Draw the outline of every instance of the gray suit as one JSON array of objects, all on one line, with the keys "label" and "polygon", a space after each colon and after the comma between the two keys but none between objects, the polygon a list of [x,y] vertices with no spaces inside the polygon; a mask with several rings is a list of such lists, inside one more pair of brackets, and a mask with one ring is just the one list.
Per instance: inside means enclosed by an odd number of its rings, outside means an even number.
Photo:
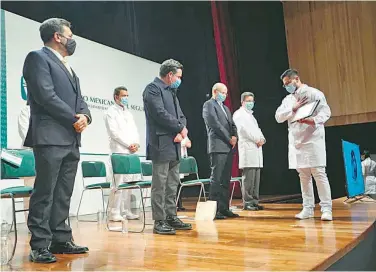
[{"label": "gray suit", "polygon": [[64,242],[72,240],[71,228],[64,223],[69,215],[70,200],[73,190],[75,177],[80,156],[78,148],[81,142],[81,135],[75,131],[73,124],[77,121],[75,114],[80,113],[85,114],[90,122],[91,118],[90,112],[81,95],[79,80],[73,71],[73,77],[64,65],[53,52],[46,48],[41,50],[30,52],[26,58],[23,69],[23,75],[26,81],[28,89],[28,102],[30,106],[31,114],[28,132],[25,141],[25,146],[32,147],[35,156],[36,176],[33,192],[30,199],[30,208],[28,220],[28,226],[32,235],[30,242],[32,249],[47,248],[51,241],[58,242]]},{"label": "gray suit", "polygon": [[176,198],[177,188],[180,180],[179,173],[179,168],[181,153],[181,147],[180,143],[174,143],[174,139],[179,132],[186,126],[186,119],[180,107],[179,102],[176,96],[176,90],[172,89],[159,78],[155,78],[155,80],[146,87],[143,93],[143,99],[147,125],[147,159],[152,160],[153,169],[152,178],[151,199],[153,218],[155,220],[165,220],[167,216],[176,216]]},{"label": "gray suit", "polygon": [[216,100],[210,99],[204,103],[203,110],[203,116],[206,126],[208,138],[208,153],[210,157],[211,169],[211,176],[210,199],[217,201],[217,210],[220,212],[229,210],[229,184],[231,177],[231,169],[234,152],[230,142],[232,136],[238,137],[236,127],[233,121],[231,113],[227,107],[223,104],[223,109]]}]

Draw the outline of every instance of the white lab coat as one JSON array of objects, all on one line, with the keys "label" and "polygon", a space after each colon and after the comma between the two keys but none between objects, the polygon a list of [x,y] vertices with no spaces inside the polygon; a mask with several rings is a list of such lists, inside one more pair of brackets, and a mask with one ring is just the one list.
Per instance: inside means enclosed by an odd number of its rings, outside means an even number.
[{"label": "white lab coat", "polygon": [[[276,112],[275,116],[277,123],[282,123],[287,120],[288,121],[289,157],[289,168],[292,169],[307,168],[322,167],[326,167],[326,157],[325,132],[324,123],[331,117],[331,111],[322,92],[314,88],[308,86],[304,84],[294,94],[290,94],[285,97]],[[315,112],[312,116],[315,122],[315,126],[299,123],[298,122],[292,123],[290,121],[294,115],[292,110],[298,98],[308,97],[308,103],[320,100],[320,102]]]},{"label": "white lab coat", "polygon": [[126,107],[122,107],[117,104],[114,104],[108,108],[104,116],[105,123],[109,137],[110,145],[110,149],[111,153],[121,153],[130,154],[128,147],[132,144],[140,144],[140,138],[137,127],[132,114]]},{"label": "white lab coat", "polygon": [[362,163],[362,171],[364,179],[365,185],[365,194],[376,194],[376,162],[372,160],[370,159],[372,158],[366,158]]},{"label": "white lab coat", "polygon": [[[105,111],[104,119],[109,139],[110,153],[117,153],[130,154],[129,146],[133,144],[140,144],[140,139],[137,127],[132,114],[126,107],[122,107],[117,104],[113,104],[115,105],[110,106],[106,112]],[[142,176],[138,175],[122,175],[123,181],[118,182],[124,182],[133,181],[137,179],[140,180]],[[112,169],[111,158],[109,158],[108,167],[109,171],[108,175],[108,179],[112,182]],[[116,183],[115,186],[119,186]]]},{"label": "white lab coat", "polygon": [[24,147],[24,142],[29,128],[30,116],[30,106],[26,105],[26,106],[22,108],[20,113],[18,117],[18,128],[19,136],[20,136],[22,140],[21,147]]},{"label": "white lab coat", "polygon": [[258,125],[257,121],[253,115],[253,111],[249,111],[243,107],[242,107],[234,113],[233,118],[235,124],[237,128],[239,140],[238,139],[239,161],[239,168],[241,169],[249,167],[263,168],[263,156],[262,147],[257,147],[256,143],[262,140],[266,140],[261,130]]},{"label": "white lab coat", "polygon": [[[129,110],[125,107],[124,108],[117,104],[115,104],[109,107],[104,116],[105,125],[109,136],[110,148],[110,153],[117,153],[130,154],[129,146],[133,144],[140,144],[140,139],[137,127],[133,117]],[[121,193],[117,191],[115,195],[116,187],[123,183],[141,180],[141,175],[116,175],[113,180],[111,158],[109,158],[108,165],[108,172],[107,179],[113,183],[108,205],[112,215],[118,214],[123,210],[130,211],[131,205],[131,191],[129,190],[124,191]]]}]

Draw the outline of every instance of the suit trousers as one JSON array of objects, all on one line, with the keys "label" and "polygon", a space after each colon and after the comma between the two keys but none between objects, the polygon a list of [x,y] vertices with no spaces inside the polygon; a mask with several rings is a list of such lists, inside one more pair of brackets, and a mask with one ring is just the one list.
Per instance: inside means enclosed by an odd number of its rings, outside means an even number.
[{"label": "suit trousers", "polygon": [[80,155],[78,145],[76,142],[69,146],[38,146],[33,148],[35,160],[36,175],[34,189],[30,199],[30,207],[27,225],[31,233],[30,247],[33,249],[47,248],[51,242],[64,242],[72,240],[72,230],[65,222],[69,215],[69,209]]},{"label": "suit trousers", "polygon": [[231,177],[232,164],[233,158],[233,152],[230,151],[229,153],[210,153],[211,173],[211,183],[209,196],[210,200],[217,201],[217,211],[221,212],[222,211],[229,211],[229,185]]},{"label": "suit trousers", "polygon": [[303,208],[308,209],[314,209],[315,203],[314,193],[312,180],[312,176],[314,177],[316,184],[318,193],[320,200],[321,211],[332,211],[332,207],[331,190],[329,182],[327,176],[326,172],[325,167],[316,167],[314,168],[303,168],[297,169],[300,179],[302,196],[303,200]]},{"label": "suit trousers", "polygon": [[248,167],[247,167],[243,169],[242,180],[242,189],[244,205],[257,205],[259,202],[259,196],[260,174],[260,168]]},{"label": "suit trousers", "polygon": [[166,216],[176,216],[177,209],[176,208],[176,199],[177,189],[180,182],[179,169],[180,161],[165,161],[167,162],[152,161],[152,177],[151,196],[152,214],[153,220],[166,220]]}]

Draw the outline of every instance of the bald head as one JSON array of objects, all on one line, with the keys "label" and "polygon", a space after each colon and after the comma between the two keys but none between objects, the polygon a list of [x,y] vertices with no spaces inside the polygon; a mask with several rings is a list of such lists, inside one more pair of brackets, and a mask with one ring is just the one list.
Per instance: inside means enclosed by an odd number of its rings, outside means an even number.
[{"label": "bald head", "polygon": [[227,88],[225,84],[221,83],[215,83],[212,88],[212,96],[215,100],[218,95],[218,93],[220,93],[226,96],[227,96]]}]

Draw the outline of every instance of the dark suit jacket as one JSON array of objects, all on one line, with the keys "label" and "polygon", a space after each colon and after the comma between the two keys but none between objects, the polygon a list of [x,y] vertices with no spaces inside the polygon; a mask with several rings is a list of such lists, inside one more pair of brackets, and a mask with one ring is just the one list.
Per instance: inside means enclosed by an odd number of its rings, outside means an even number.
[{"label": "dark suit jacket", "polygon": [[74,116],[79,113],[87,115],[89,124],[91,121],[91,116],[88,108],[81,95],[79,79],[73,71],[73,77],[64,65],[53,52],[44,47],[40,50],[30,52],[26,58],[23,69],[23,75],[27,83],[28,95],[28,102],[30,105],[31,114],[29,128],[25,142],[25,146],[31,147],[42,145],[54,145],[60,146],[71,145],[76,141],[80,146],[81,138],[81,134],[76,132],[73,125],[78,119]]},{"label": "dark suit jacket", "polygon": [[147,125],[147,159],[157,161],[170,161],[179,160],[181,156],[181,147],[180,143],[174,143],[174,139],[179,132],[186,126],[186,119],[182,111],[177,97],[176,96],[176,90],[172,89],[159,78],[155,78],[153,82],[147,85],[143,93],[143,99]]},{"label": "dark suit jacket", "polygon": [[237,137],[237,130],[232,118],[230,110],[223,104],[225,110],[227,114],[227,117],[216,100],[212,98],[204,103],[203,108],[203,118],[205,122],[207,131],[208,141],[207,145],[208,153],[227,153],[231,151],[232,147],[230,143],[231,137],[233,136]]}]

